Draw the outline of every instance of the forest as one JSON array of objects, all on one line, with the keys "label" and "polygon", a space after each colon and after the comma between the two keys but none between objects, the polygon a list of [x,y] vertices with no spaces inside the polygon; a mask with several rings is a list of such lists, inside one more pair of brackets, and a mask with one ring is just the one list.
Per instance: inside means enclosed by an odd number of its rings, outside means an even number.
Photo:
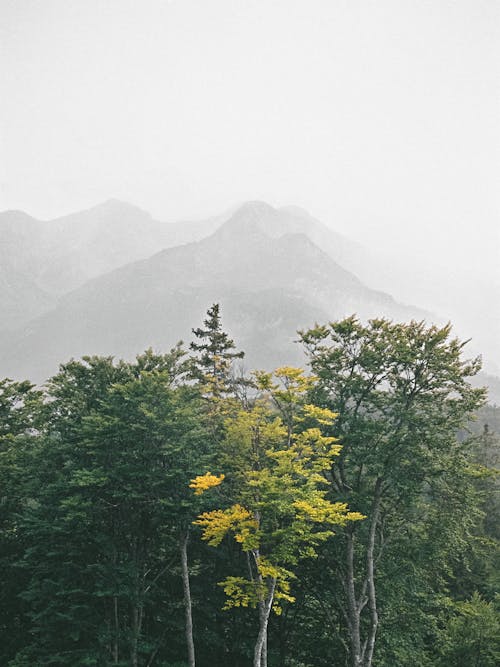
[{"label": "forest", "polygon": [[354,316],[298,332],[306,367],[282,366],[273,371],[245,372],[242,352],[224,329],[219,304],[212,305],[188,348],[181,343],[165,354],[148,349],[132,362],[97,356],[67,361],[42,388],[27,381],[0,380],[0,666],[258,667],[493,667],[500,662],[499,530],[498,467],[500,409],[487,404],[486,391],[468,382],[480,371],[480,359],[467,359],[465,344],[453,337],[451,327],[377,319],[362,322]]}]

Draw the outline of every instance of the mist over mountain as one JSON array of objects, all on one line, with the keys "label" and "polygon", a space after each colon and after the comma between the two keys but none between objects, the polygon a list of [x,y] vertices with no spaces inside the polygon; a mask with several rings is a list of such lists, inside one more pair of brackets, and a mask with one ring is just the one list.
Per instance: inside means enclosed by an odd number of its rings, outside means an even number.
[{"label": "mist over mountain", "polygon": [[[301,348],[294,343],[299,329],[354,313],[363,318],[383,316],[402,321],[414,318],[444,323],[447,318],[414,306],[404,305],[373,285],[386,284],[391,271],[402,273],[401,258],[395,258],[392,264],[312,217],[307,211],[295,206],[274,207],[256,200],[209,219],[171,223],[157,221],[140,208],[112,199],[89,209],[43,223],[20,211],[0,212],[0,312],[0,374],[43,382],[65,360],[87,354],[107,354],[129,358],[149,346],[163,350],[181,340],[189,340],[192,327],[198,325],[210,303],[221,303],[224,325],[246,353],[246,367],[271,367],[283,363],[304,363]],[[401,283],[413,280],[409,275],[399,281],[393,278],[391,291],[402,294]],[[468,346],[469,356],[482,352],[479,340]],[[494,344],[485,350],[487,362],[494,358]],[[464,338],[468,330],[465,326],[456,333]]]},{"label": "mist over mountain", "polygon": [[132,205],[116,200],[109,200],[92,208],[49,221],[40,221],[20,211],[6,211],[0,214],[0,307],[3,314],[0,329],[13,328],[51,309],[55,304],[57,297],[82,285],[87,281],[130,262],[150,256],[160,249],[192,241],[207,234],[221,222],[216,218],[195,222],[164,223],[153,220],[150,214]]},{"label": "mist over mountain", "polygon": [[[52,251],[60,276],[59,287],[70,286],[86,272],[89,279],[84,284],[60,297],[56,306],[3,340],[0,361],[2,374],[18,377],[26,376],[41,382],[57,370],[58,363],[72,356],[95,353],[129,357],[149,346],[164,349],[189,336],[192,327],[200,322],[208,305],[216,301],[221,303],[225,324],[247,354],[247,363],[250,367],[302,361],[301,349],[293,343],[297,329],[353,313],[365,318],[383,315],[397,319],[424,318],[424,311],[400,305],[387,294],[371,289],[331,257],[347,255],[355,244],[333,233],[302,211],[291,207],[276,209],[262,202],[249,202],[238,209],[222,224],[218,221],[172,225],[158,223],[138,209],[110,201],[100,207],[50,223],[49,243],[39,255],[46,259]],[[126,263],[129,256],[147,254],[151,249],[204,233],[209,234],[202,240],[165,249],[144,260]],[[47,264],[31,275],[46,287],[54,286],[57,270]],[[28,263],[29,246],[26,242],[23,258]],[[112,266],[125,258],[124,266],[114,270]],[[118,208],[123,212],[122,223],[116,215]],[[211,225],[219,227],[210,235]]]}]

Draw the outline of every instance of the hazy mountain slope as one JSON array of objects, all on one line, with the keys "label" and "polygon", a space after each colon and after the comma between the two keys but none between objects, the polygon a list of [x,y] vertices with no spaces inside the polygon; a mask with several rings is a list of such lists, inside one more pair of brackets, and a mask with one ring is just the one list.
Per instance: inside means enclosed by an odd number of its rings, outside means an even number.
[{"label": "hazy mountain slope", "polygon": [[[201,239],[209,235],[232,215],[228,212],[205,220],[165,223],[156,221],[146,212],[135,206],[116,200],[109,200],[90,209],[45,222],[37,220],[20,211],[6,211],[0,214],[0,258],[4,268],[13,267],[27,276],[41,289],[59,295],[74,289],[92,278],[136,260],[147,258],[160,250]],[[329,229],[302,209],[291,206],[276,209],[262,202],[251,202],[238,210],[252,211],[251,215],[260,229],[273,238],[277,238],[287,233],[304,233],[343,267],[353,256],[362,254],[363,248]]]},{"label": "hazy mountain slope", "polygon": [[14,329],[54,307],[56,299],[38,287],[32,279],[24,273],[6,265],[0,261],[0,329]]},{"label": "hazy mountain slope", "polygon": [[[307,234],[311,241],[329,255],[344,268],[352,272],[359,277],[360,275],[358,269],[364,265],[367,254],[362,245],[356,243],[322,223],[300,207],[291,205],[273,209],[265,204],[257,202],[255,203],[268,208],[267,214],[261,218],[262,229],[267,228],[268,234],[278,237],[286,233],[302,233]],[[367,284],[371,282],[364,280]]]},{"label": "hazy mountain slope", "polygon": [[[213,227],[218,224],[218,219],[210,219],[199,222],[189,222],[167,223],[155,221],[150,214],[136,207],[117,200],[110,200],[91,209],[60,218],[46,224],[46,233],[50,241],[51,260],[37,278],[40,285],[50,291],[64,293],[81,285],[88,280],[131,262],[151,256],[162,249],[190,242],[210,233]],[[61,275],[67,277],[66,288],[61,286]]]},{"label": "hazy mountain slope", "polygon": [[[0,214],[0,330],[18,327],[52,308],[56,297],[75,289],[89,280],[131,262],[149,257],[161,250],[207,237],[232,215],[228,212],[214,218],[194,222],[160,223],[137,207],[115,200],[110,200],[95,207],[48,222],[41,222],[21,212],[9,211]],[[238,210],[245,212],[247,224],[252,221],[260,231],[275,239],[289,233],[303,233],[339,264],[356,275],[367,285],[391,293],[401,302],[425,304],[428,309],[440,314],[441,322],[451,319],[462,339],[472,337],[471,350],[485,355],[485,367],[495,374],[500,364],[498,342],[500,331],[500,311],[498,307],[498,284],[477,284],[458,271],[450,284],[443,265],[440,272],[425,266],[424,258],[404,257],[378,253],[351,241],[320,222],[302,209],[292,206],[274,208],[262,202],[251,202]],[[456,288],[461,279],[461,289]]]},{"label": "hazy mountain slope", "polygon": [[[195,222],[164,223],[153,220],[150,214],[134,206],[115,200],[110,200],[92,208],[50,221],[39,221],[20,211],[6,211],[0,214],[0,265],[5,281],[10,282],[10,274],[24,277],[39,289],[50,294],[59,295],[74,289],[90,279],[131,262],[148,257],[162,249],[195,240],[209,234],[222,221],[216,218]],[[0,283],[0,304],[4,288]]]},{"label": "hazy mountain slope", "polygon": [[300,354],[292,343],[297,328],[356,312],[363,317],[383,315],[403,319],[424,314],[399,305],[388,295],[370,290],[353,275],[340,266],[302,234],[286,234],[278,238],[270,230],[270,220],[262,227],[262,203],[251,203],[242,207],[212,235],[202,241],[165,250],[146,260],[133,263],[90,281],[79,289],[61,298],[57,308],[35,321],[6,345],[0,357],[0,375],[26,376],[41,380],[57,370],[57,363],[70,357],[90,353],[130,356],[150,345],[163,349],[190,335],[191,327],[198,325],[208,306],[216,300],[222,304],[225,324],[242,348],[248,351],[248,366],[271,366],[281,362],[298,360]]},{"label": "hazy mountain slope", "polygon": [[307,233],[310,239],[343,267],[356,275],[366,284],[373,288],[388,292],[400,302],[420,304],[433,313],[433,319],[444,323],[451,320],[456,334],[463,339],[472,339],[467,349],[470,355],[483,354],[485,370],[496,375],[500,369],[500,274],[497,270],[495,281],[491,270],[489,281],[475,273],[470,266],[454,266],[445,254],[440,265],[433,265],[431,259],[424,254],[400,254],[391,246],[384,249],[368,247],[351,241],[314,218],[302,209],[295,207],[284,207],[274,211],[288,228]]},{"label": "hazy mountain slope", "polygon": [[[45,222],[37,220],[22,212],[9,210],[0,214],[0,306],[3,314],[0,329],[14,327],[27,322],[53,307],[55,298],[79,287],[91,279],[134,261],[149,257],[164,248],[173,247],[207,237],[232,215],[228,212],[206,220],[165,223],[156,221],[146,212],[135,206],[115,200],[110,200],[90,209]],[[357,265],[362,264],[363,248],[324,226],[301,208],[289,206],[276,209],[262,202],[250,202],[239,209],[238,217],[245,220],[245,224],[255,224],[259,230],[276,239],[288,233],[303,233],[341,265],[357,264],[351,258],[358,257]]]},{"label": "hazy mountain slope", "polygon": [[38,221],[24,213],[16,211],[0,212],[0,329],[14,328],[28,321],[53,307],[55,301],[36,284],[29,267],[35,265],[40,242]]},{"label": "hazy mountain slope", "polygon": [[163,223],[153,220],[149,214],[134,206],[115,200],[110,200],[93,208],[50,221],[39,221],[20,211],[3,211],[0,215],[0,330],[15,328],[46,312],[54,307],[57,297],[82,285],[89,280],[133,261],[148,257],[162,249],[192,241],[207,235],[222,221],[218,217],[194,222]]}]

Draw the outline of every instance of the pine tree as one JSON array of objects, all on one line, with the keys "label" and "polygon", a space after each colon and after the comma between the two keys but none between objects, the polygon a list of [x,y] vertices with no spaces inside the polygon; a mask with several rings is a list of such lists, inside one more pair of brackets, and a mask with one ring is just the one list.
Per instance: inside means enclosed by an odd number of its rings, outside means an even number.
[{"label": "pine tree", "polygon": [[191,330],[199,342],[193,341],[189,347],[198,355],[193,359],[192,370],[192,376],[205,386],[205,390],[208,395],[217,398],[233,392],[237,383],[231,375],[233,361],[244,357],[244,351],[236,351],[235,343],[222,328],[220,313],[220,307],[217,303],[208,309],[206,318],[203,323],[205,328],[198,328]]}]

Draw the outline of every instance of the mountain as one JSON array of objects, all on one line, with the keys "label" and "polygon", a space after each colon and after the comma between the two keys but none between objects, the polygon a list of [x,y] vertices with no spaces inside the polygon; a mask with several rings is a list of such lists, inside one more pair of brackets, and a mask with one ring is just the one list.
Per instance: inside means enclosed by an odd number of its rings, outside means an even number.
[{"label": "mountain", "polygon": [[293,344],[297,329],[354,313],[364,318],[383,315],[397,319],[424,318],[426,313],[399,304],[386,294],[369,289],[353,274],[346,270],[302,232],[303,216],[293,211],[274,208],[262,202],[250,202],[239,208],[214,233],[200,241],[166,249],[145,260],[134,262],[88,281],[81,287],[61,297],[53,310],[38,318],[4,342],[0,358],[0,375],[25,376],[41,381],[57,370],[57,364],[73,356],[94,353],[129,357],[149,346],[164,349],[190,336],[191,327],[197,326],[211,302],[221,302],[224,325],[247,354],[247,367],[267,367],[282,363],[301,363],[301,349]]},{"label": "mountain", "polygon": [[[131,204],[112,199],[89,209],[48,221],[40,221],[20,211],[6,211],[0,214],[0,309],[3,314],[0,324],[0,330],[17,327],[50,310],[60,296],[81,286],[91,279],[131,262],[149,257],[163,249],[199,240],[209,235],[231,217],[231,211],[205,220],[167,223],[154,220],[150,214]],[[328,228],[299,207],[289,206],[274,208],[262,202],[252,202],[245,207],[253,212],[254,223],[274,239],[288,233],[303,233],[341,265],[358,275],[369,275],[371,266],[368,255],[361,246]]]},{"label": "mountain", "polygon": [[[189,222],[167,223],[154,220],[150,214],[135,206],[112,199],[93,208],[54,220],[46,224],[46,233],[50,246],[50,265],[46,264],[38,278],[40,286],[49,291],[63,293],[78,287],[90,279],[131,262],[148,257],[162,249],[192,241],[210,233],[211,229],[218,223],[217,218],[199,222]],[[64,288],[61,284],[61,276],[65,276]]]},{"label": "mountain", "polygon": [[37,286],[35,282],[23,272],[7,266],[0,261],[0,310],[1,314],[0,329],[14,329],[29,320],[51,309],[55,304],[55,299],[49,294]]},{"label": "mountain", "polygon": [[179,245],[206,236],[222,221],[218,217],[198,222],[166,223],[155,221],[150,214],[137,207],[115,200],[110,200],[90,209],[49,221],[39,221],[20,211],[7,211],[0,213],[0,308],[3,315],[0,330],[20,325],[51,309],[59,296],[79,287],[89,280],[131,262],[151,256],[163,248]]},{"label": "mountain", "polygon": [[0,213],[0,311],[1,315],[0,324],[0,330],[13,329],[32,318],[36,317],[54,306],[56,300],[37,284],[29,267],[34,264],[40,242],[38,234],[38,222],[23,212],[15,211]]}]

